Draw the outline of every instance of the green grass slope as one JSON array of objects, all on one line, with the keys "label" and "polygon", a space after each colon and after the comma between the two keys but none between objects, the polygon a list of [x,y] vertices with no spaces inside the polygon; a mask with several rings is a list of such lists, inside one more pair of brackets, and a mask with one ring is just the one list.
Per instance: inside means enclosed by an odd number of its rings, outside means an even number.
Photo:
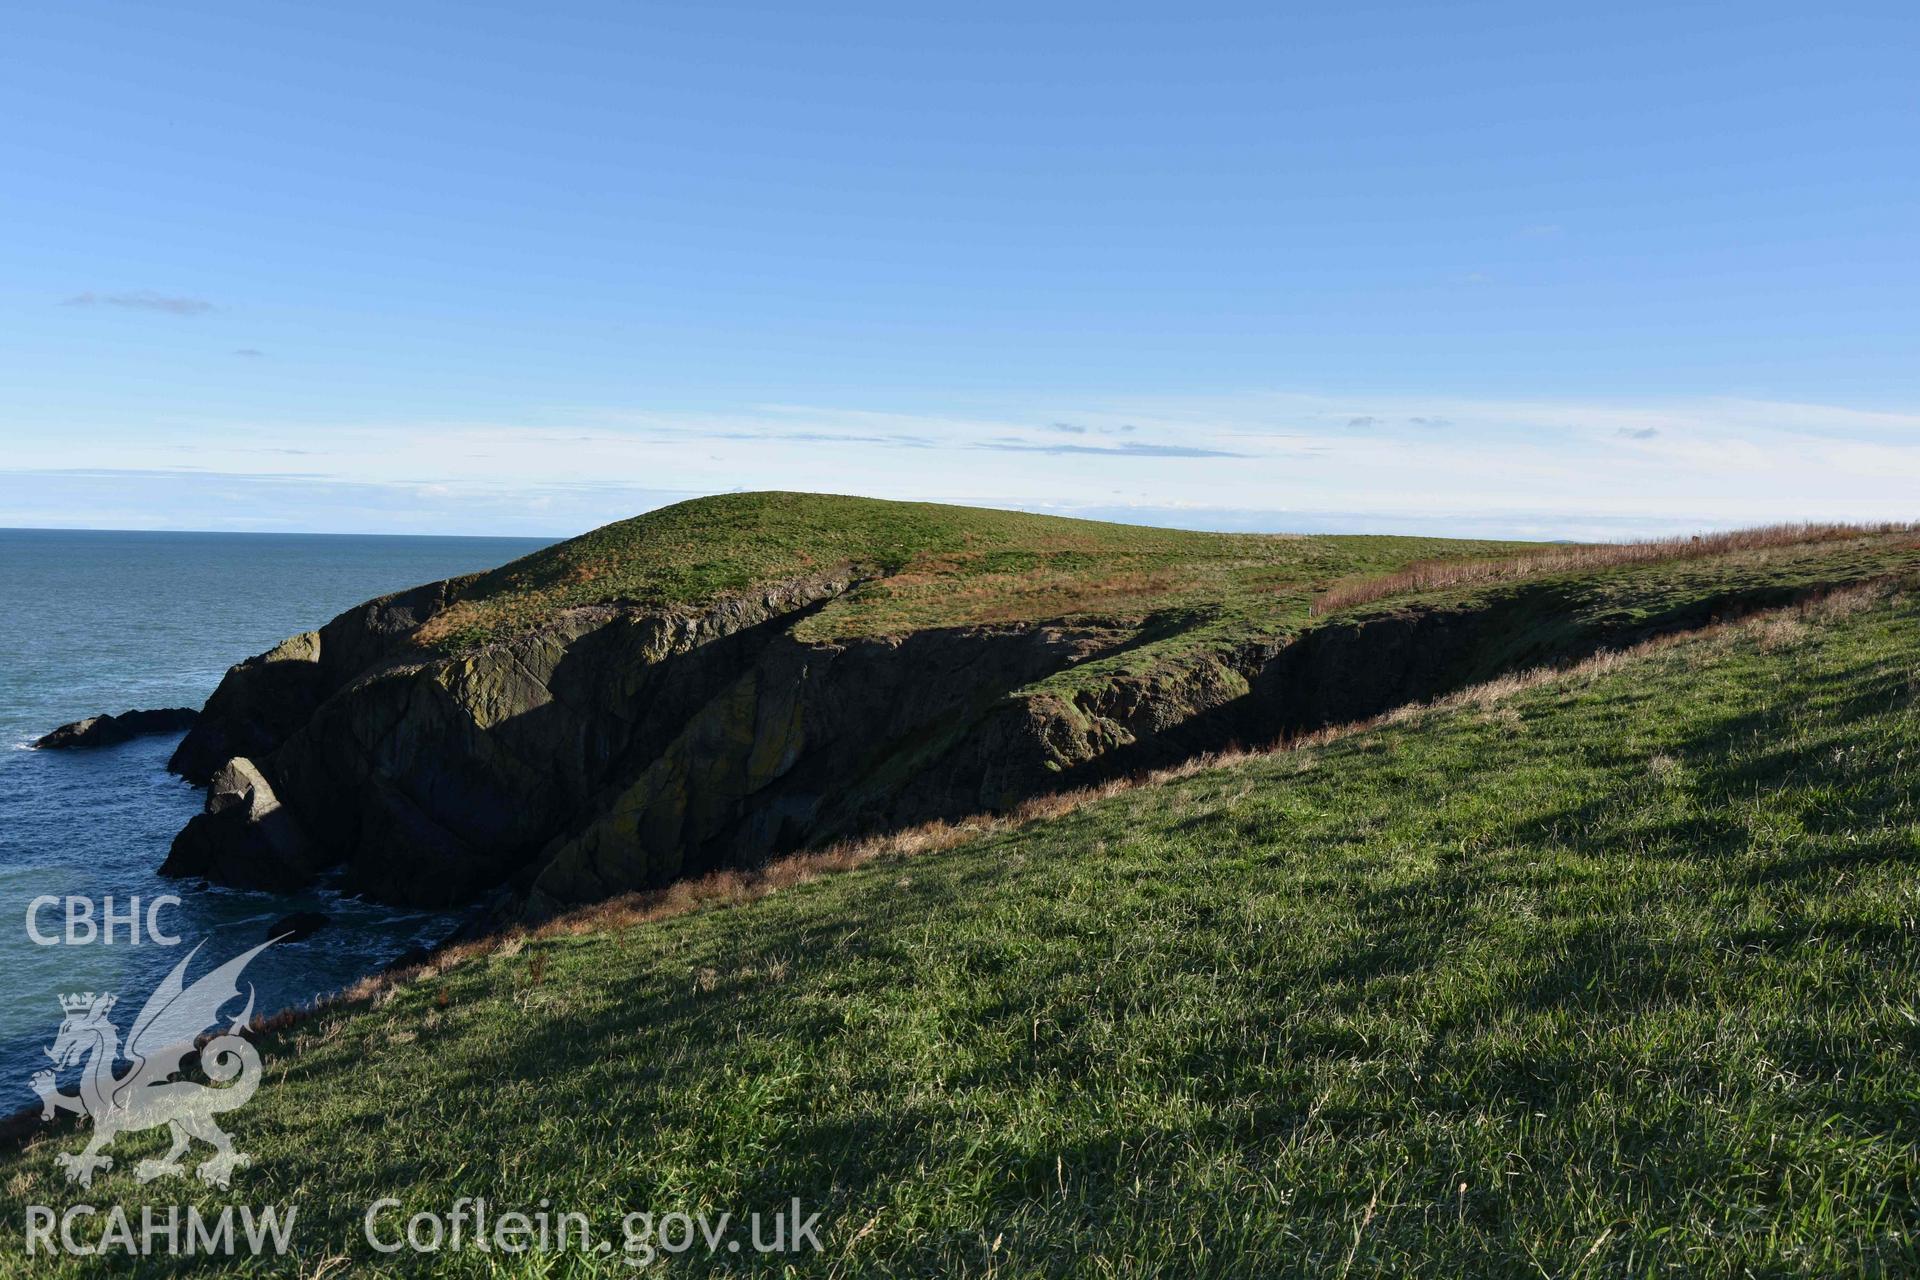
[{"label": "green grass slope", "polygon": [[806,635],[821,637],[898,633],[929,627],[1095,615],[1134,618],[1169,611],[1261,622],[1304,619],[1313,592],[1344,576],[1387,572],[1417,561],[1509,555],[1532,544],[1398,537],[1225,534],[1171,530],[970,507],[800,493],[765,492],[723,495],[684,502],[609,525],[479,576],[461,588],[460,600],[422,638],[454,649],[536,626],[559,608],[614,602],[657,608],[692,607],[763,585],[853,565],[873,579],[808,623]]},{"label": "green grass slope", "polygon": [[[72,1132],[0,1157],[10,1228],[28,1204],[300,1203],[297,1258],[233,1270],[510,1276],[633,1275],[619,1255],[373,1254],[361,1240],[361,1214],[380,1196],[444,1213],[458,1197],[583,1211],[613,1240],[626,1212],[819,1210],[824,1253],[781,1258],[693,1250],[654,1262],[666,1274],[1244,1276],[1904,1275],[1920,1267],[1920,811],[1920,606],[1881,599],[1732,628],[1539,682],[1521,681],[1316,745],[1117,794],[1056,819],[820,879],[749,904],[506,948],[421,977],[376,1006],[332,1012],[268,1039],[268,1084],[231,1126],[256,1159],[227,1196],[181,1183],[136,1187],[126,1171],[155,1144],[123,1138],[112,1178],[86,1193],[64,1186],[52,1161]],[[127,1263],[35,1260],[34,1275],[94,1275]],[[148,1260],[145,1274],[185,1273],[190,1263]]]}]

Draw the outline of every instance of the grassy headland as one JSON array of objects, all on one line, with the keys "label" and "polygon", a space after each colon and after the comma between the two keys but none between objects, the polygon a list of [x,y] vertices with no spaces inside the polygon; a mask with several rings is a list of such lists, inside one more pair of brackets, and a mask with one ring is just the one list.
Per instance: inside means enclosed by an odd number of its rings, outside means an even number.
[{"label": "grassy headland", "polygon": [[851,566],[868,580],[806,625],[810,638],[902,633],[923,628],[1089,616],[1140,618],[1153,613],[1196,613],[1270,624],[1304,619],[1313,593],[1346,576],[1385,573],[1419,561],[1508,556],[1535,544],[1395,537],[1222,534],[1163,529],[988,509],[813,494],[772,492],[723,495],[681,503],[596,530],[471,579],[420,640],[455,649],[537,626],[561,608],[603,604],[689,609],[769,584]]},{"label": "grassy headland", "polygon": [[[1916,765],[1920,760],[1920,605],[1871,589],[1560,673],[1510,680],[1363,729],[1054,807],[1058,816],[876,845],[833,876],[790,875],[724,909],[699,909],[696,890],[448,957],[375,996],[265,1037],[269,1082],[233,1126],[256,1157],[240,1197],[176,1183],[69,1189],[51,1159],[73,1134],[54,1134],[0,1159],[11,1223],[24,1204],[300,1202],[300,1274],[624,1275],[618,1255],[374,1254],[361,1239],[361,1215],[379,1197],[442,1213],[461,1196],[582,1211],[613,1237],[625,1212],[821,1210],[824,1254],[777,1258],[692,1252],[654,1264],[675,1273],[863,1275],[1903,1275],[1920,1264],[1920,966]],[[113,1263],[41,1260],[34,1274],[99,1275]],[[149,1260],[141,1274],[185,1273],[205,1265]],[[147,1148],[124,1138],[122,1170]]]}]

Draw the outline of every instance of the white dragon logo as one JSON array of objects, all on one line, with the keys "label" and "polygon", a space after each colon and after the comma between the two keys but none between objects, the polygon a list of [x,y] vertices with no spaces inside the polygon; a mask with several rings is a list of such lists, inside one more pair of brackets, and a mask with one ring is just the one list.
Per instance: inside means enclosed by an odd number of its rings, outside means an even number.
[{"label": "white dragon logo", "polygon": [[[44,1051],[61,1070],[87,1059],[76,1096],[59,1093],[54,1069],[35,1072],[30,1085],[43,1102],[43,1121],[64,1109],[87,1116],[94,1133],[83,1151],[61,1153],[57,1158],[69,1181],[90,1187],[94,1173],[112,1169],[112,1158],[102,1153],[119,1134],[169,1126],[173,1144],[162,1159],[142,1159],[135,1169],[139,1182],[185,1173],[180,1161],[195,1138],[214,1147],[216,1153],[195,1169],[204,1182],[226,1188],[233,1171],[252,1162],[214,1121],[217,1115],[240,1108],[254,1095],[262,1072],[257,1050],[239,1034],[253,1015],[252,987],[244,1011],[198,1049],[205,1075],[224,1088],[173,1079],[205,1030],[220,1021],[222,1008],[239,996],[239,974],[272,940],[248,951],[186,986],[186,968],[203,944],[196,945],[155,990],[135,1020],[122,1054],[117,1027],[108,1018],[116,997],[91,993],[60,997],[65,1016],[53,1045]],[[114,1065],[123,1055],[131,1065],[116,1077]]]}]

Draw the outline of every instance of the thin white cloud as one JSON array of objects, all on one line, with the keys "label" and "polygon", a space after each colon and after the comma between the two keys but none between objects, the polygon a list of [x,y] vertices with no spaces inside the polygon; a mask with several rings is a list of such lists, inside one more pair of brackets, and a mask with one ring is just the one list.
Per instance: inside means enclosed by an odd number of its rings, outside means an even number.
[{"label": "thin white cloud", "polygon": [[[561,532],[619,514],[636,492],[690,494],[747,488],[794,489],[1033,508],[1268,513],[1277,529],[1316,512],[1398,528],[1569,537],[1670,532],[1780,520],[1920,517],[1920,414],[1739,399],[1639,403],[1262,394],[1231,397],[1037,403],[969,413],[924,413],[767,404],[729,412],[551,411],[531,426],[481,422],[101,424],[79,433],[0,428],[7,465],[19,472],[95,467],[107,455],[120,467],[178,474],[183,460],[213,473],[250,473],[271,450],[291,469],[279,479],[318,492],[394,493],[434,512],[447,531],[486,532],[491,512],[517,512],[515,528],[539,498],[545,527]],[[367,505],[388,528],[398,499]],[[150,501],[163,502],[168,480],[149,477]]]},{"label": "thin white cloud", "polygon": [[1016,438],[1003,438],[975,444],[974,448],[1004,452],[1144,458],[1231,458],[1249,456],[1235,451],[1186,445],[1130,441],[1115,445],[1089,445],[1052,442],[1034,442]]},{"label": "thin white cloud", "polygon": [[206,300],[192,297],[160,294],[152,291],[138,291],[114,293],[98,293],[90,291],[67,298],[62,305],[74,307],[106,307],[157,312],[179,316],[194,316],[213,310],[215,305]]}]

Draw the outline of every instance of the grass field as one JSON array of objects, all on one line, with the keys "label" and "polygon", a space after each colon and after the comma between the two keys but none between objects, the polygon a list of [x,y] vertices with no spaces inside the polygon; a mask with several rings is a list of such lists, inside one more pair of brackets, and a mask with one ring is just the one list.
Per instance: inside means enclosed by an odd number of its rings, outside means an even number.
[{"label": "grass field", "polygon": [[471,580],[455,605],[424,631],[421,640],[454,650],[538,625],[561,607],[615,603],[657,608],[693,607],[756,587],[849,566],[871,579],[804,625],[804,638],[901,633],[919,628],[1095,615],[1137,619],[1155,612],[1183,612],[1271,628],[1305,619],[1313,593],[1346,576],[1386,573],[1420,561],[1510,556],[1534,544],[1399,537],[1220,534],[1143,527],[969,507],[776,492],[723,495],[682,503],[600,528]]},{"label": "grass field", "polygon": [[[267,1036],[268,1083],[232,1126],[256,1161],[224,1196],[193,1184],[136,1185],[126,1171],[148,1148],[127,1137],[111,1179],[84,1193],[63,1184],[52,1160],[70,1131],[0,1158],[9,1230],[29,1204],[299,1203],[295,1258],[233,1265],[265,1274],[632,1275],[619,1254],[377,1256],[361,1240],[361,1214],[379,1197],[443,1214],[460,1196],[582,1212],[613,1239],[626,1212],[772,1212],[796,1198],[821,1217],[819,1255],[661,1254],[655,1271],[828,1275],[1663,1276],[1905,1275],[1920,1269],[1920,881],[1920,663],[1913,601],[1863,592],[1549,677],[1514,679],[1297,750],[1244,759],[1054,810],[1057,816],[930,839],[727,909],[662,910],[623,926],[618,912],[446,962],[379,996]],[[33,1275],[94,1275],[127,1263],[34,1260]],[[145,1274],[187,1273],[195,1264],[149,1260]]]}]

